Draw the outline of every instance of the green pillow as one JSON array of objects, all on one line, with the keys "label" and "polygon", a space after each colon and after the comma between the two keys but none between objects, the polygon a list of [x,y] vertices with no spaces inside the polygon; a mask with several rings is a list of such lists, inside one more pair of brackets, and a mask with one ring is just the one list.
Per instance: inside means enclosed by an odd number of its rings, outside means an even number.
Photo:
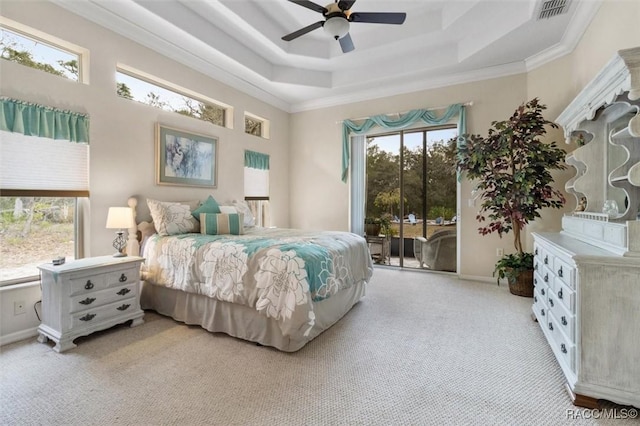
[{"label": "green pillow", "polygon": [[208,214],[204,213],[200,215],[201,234],[216,235],[222,235],[226,234],[237,235],[241,235],[244,233],[243,224],[243,214],[234,213],[232,214]]},{"label": "green pillow", "polygon": [[206,201],[199,207],[192,212],[192,215],[195,219],[200,220],[200,213],[221,213],[219,205],[215,199],[210,195]]}]

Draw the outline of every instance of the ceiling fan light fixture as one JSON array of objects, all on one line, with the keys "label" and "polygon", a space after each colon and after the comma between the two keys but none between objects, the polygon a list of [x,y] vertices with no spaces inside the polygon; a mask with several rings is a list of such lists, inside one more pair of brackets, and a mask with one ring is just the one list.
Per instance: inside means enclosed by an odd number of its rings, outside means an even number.
[{"label": "ceiling fan light fixture", "polygon": [[335,39],[337,40],[345,36],[349,31],[349,24],[348,20],[344,17],[340,16],[335,16],[327,19],[323,26],[324,30],[329,34]]}]

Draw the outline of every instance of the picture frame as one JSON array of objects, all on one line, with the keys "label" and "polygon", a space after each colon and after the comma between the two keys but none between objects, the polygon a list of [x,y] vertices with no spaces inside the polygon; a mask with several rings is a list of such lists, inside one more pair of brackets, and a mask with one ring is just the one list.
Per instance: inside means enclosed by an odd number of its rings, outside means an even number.
[{"label": "picture frame", "polygon": [[217,188],[217,156],[218,138],[170,127],[157,122],[156,127],[156,184],[161,185],[191,186],[213,188]]}]

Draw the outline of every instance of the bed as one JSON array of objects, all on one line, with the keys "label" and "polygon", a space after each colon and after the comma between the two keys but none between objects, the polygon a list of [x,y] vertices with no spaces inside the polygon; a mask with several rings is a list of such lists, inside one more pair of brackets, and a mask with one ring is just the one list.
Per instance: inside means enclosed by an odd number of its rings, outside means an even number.
[{"label": "bed", "polygon": [[365,294],[367,284],[373,273],[371,257],[364,238],[348,232],[321,231],[315,232],[287,229],[253,227],[245,229],[238,235],[222,233],[174,232],[169,236],[155,231],[154,223],[143,222],[137,227],[141,238],[140,255],[146,259],[142,267],[141,307],[188,324],[199,325],[210,332],[221,332],[242,339],[288,352],[296,351],[341,319]]}]

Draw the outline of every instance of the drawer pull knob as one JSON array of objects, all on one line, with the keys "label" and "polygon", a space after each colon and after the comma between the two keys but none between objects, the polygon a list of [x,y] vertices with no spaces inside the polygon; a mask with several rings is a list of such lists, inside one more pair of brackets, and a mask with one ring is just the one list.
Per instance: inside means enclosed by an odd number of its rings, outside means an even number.
[{"label": "drawer pull knob", "polygon": [[94,288],[94,284],[90,281],[92,280],[87,280],[87,281],[84,287],[87,290],[89,290]]},{"label": "drawer pull knob", "polygon": [[88,305],[92,303],[97,299],[93,298],[89,298],[89,297],[81,301],[79,301],[79,303],[84,305]]},{"label": "drawer pull knob", "polygon": [[558,297],[559,299],[563,299],[563,292],[561,288],[558,292]]},{"label": "drawer pull knob", "polygon": [[544,261],[545,266],[547,263],[548,265],[548,256],[545,256]]},{"label": "drawer pull knob", "polygon": [[128,278],[127,277],[124,273],[122,273],[119,279],[120,282],[126,282]]},{"label": "drawer pull knob", "polygon": [[541,315],[544,316],[545,316],[545,310],[543,309],[541,309]]},{"label": "drawer pull knob", "polygon": [[122,305],[118,307],[117,306],[117,310],[122,311],[124,311],[130,307],[130,304],[124,304]]},{"label": "drawer pull knob", "polygon": [[560,269],[558,271],[558,275],[559,277],[563,277],[563,270],[561,266]]},{"label": "drawer pull knob", "polygon": [[565,344],[561,344],[561,349],[562,353],[566,353],[565,354],[567,353],[566,345]]},{"label": "drawer pull knob", "polygon": [[548,274],[545,274],[544,279],[545,282],[548,282],[549,278],[548,279]]},{"label": "drawer pull knob", "polygon": [[118,295],[123,296],[129,293],[131,290],[127,288],[124,288],[117,292]]},{"label": "drawer pull knob", "polygon": [[537,285],[537,278],[534,278],[534,285]]},{"label": "drawer pull knob", "polygon": [[548,325],[549,330],[553,331],[553,326],[551,322],[549,322]]},{"label": "drawer pull knob", "polygon": [[95,314],[87,314],[79,318],[80,321],[90,321],[97,315]]},{"label": "drawer pull knob", "polygon": [[562,323],[565,327],[568,323],[565,316],[563,316],[562,315],[561,320]]},{"label": "drawer pull knob", "polygon": [[546,293],[544,288],[541,289],[541,294],[544,296]]},{"label": "drawer pull knob", "polygon": [[538,264],[537,262],[534,266],[534,270],[538,270]]},{"label": "drawer pull knob", "polygon": [[537,302],[537,296],[534,296],[534,302],[538,303]]},{"label": "drawer pull knob", "polygon": [[535,251],[535,255],[538,255],[538,248],[536,248]]},{"label": "drawer pull knob", "polygon": [[552,308],[554,305],[554,303],[552,299],[550,297],[549,299],[549,303]]}]

